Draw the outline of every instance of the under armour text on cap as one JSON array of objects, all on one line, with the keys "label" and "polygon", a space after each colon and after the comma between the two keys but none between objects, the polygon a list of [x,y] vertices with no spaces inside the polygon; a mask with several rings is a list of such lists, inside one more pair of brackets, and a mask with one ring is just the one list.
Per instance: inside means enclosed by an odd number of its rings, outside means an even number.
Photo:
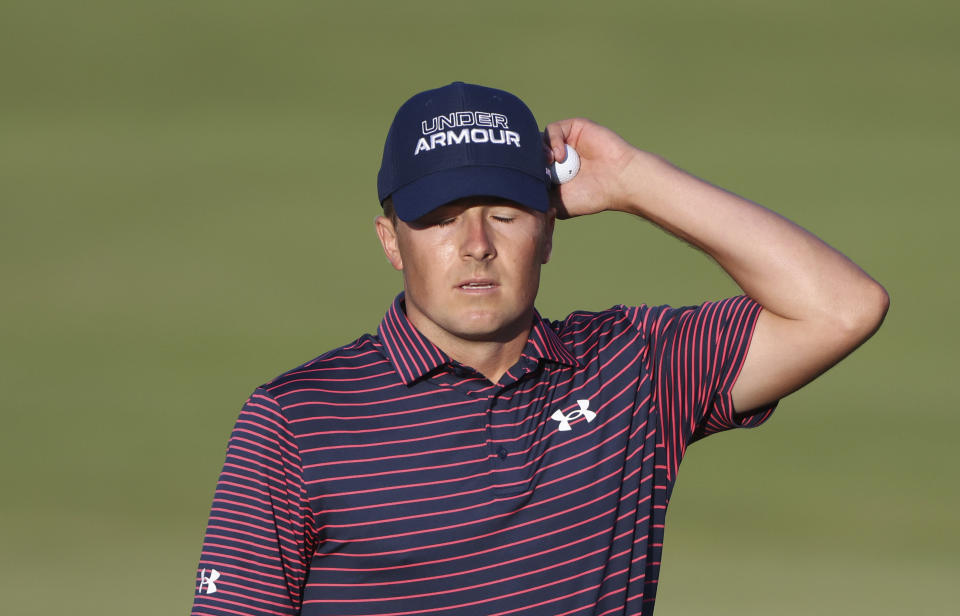
[{"label": "under armour text on cap", "polygon": [[388,132],[378,179],[378,193],[381,204],[390,196],[399,219],[409,223],[440,206],[463,197],[478,196],[499,197],[542,212],[549,209],[549,179],[541,134],[532,112],[519,98],[505,91],[455,81],[450,85],[416,94],[400,107]]}]

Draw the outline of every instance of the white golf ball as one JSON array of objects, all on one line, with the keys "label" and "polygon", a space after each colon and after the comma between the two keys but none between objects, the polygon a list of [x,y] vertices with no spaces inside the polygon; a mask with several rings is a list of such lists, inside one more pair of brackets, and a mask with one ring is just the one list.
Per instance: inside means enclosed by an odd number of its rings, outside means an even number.
[{"label": "white golf ball", "polygon": [[566,159],[562,162],[554,161],[550,168],[550,172],[551,180],[556,184],[564,184],[574,179],[580,168],[580,159],[575,149],[568,144],[565,144],[566,150]]}]

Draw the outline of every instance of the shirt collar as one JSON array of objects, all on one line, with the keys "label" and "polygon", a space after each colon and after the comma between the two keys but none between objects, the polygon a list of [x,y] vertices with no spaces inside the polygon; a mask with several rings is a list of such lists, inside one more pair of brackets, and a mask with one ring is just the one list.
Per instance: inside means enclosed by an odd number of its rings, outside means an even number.
[{"label": "shirt collar", "polygon": [[535,309],[534,314],[534,322],[526,345],[523,354],[538,360],[546,360],[576,368],[580,367],[579,363],[566,347],[549,322],[545,319]]},{"label": "shirt collar", "polygon": [[[409,385],[441,366],[452,361],[447,355],[418,331],[406,316],[404,305],[404,293],[401,292],[388,309],[378,329],[378,335],[385,348],[387,356],[405,383]],[[550,324],[535,311],[534,323],[522,355],[538,360],[545,360],[573,367],[579,367],[578,362],[566,348]]]}]

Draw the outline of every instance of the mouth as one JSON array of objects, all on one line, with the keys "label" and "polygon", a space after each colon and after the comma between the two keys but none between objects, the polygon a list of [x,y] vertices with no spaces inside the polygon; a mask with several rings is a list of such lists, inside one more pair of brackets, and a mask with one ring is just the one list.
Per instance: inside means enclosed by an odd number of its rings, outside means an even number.
[{"label": "mouth", "polygon": [[472,280],[470,281],[463,282],[457,286],[458,289],[469,292],[476,292],[489,291],[497,288],[499,285],[495,282],[491,280]]}]

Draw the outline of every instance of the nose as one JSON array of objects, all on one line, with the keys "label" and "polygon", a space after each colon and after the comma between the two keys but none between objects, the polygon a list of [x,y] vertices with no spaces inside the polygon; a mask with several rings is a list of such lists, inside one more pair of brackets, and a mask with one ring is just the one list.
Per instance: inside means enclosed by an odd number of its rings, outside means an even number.
[{"label": "nose", "polygon": [[474,211],[468,211],[464,217],[463,232],[461,251],[462,257],[482,261],[493,259],[496,255],[496,251],[489,222],[484,214],[479,210],[483,208],[474,208]]}]

